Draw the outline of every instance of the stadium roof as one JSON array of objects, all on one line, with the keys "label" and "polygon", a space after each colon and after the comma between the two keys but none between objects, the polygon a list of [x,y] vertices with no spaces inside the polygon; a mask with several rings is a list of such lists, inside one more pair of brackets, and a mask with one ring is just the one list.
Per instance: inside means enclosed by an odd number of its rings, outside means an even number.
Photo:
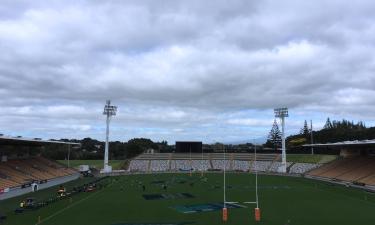
[{"label": "stadium roof", "polygon": [[359,140],[351,141],[347,141],[331,143],[317,144],[306,144],[302,146],[306,147],[335,147],[348,146],[352,146],[369,145],[375,145],[375,139],[371,140],[363,140],[357,141]]},{"label": "stadium roof", "polygon": [[0,145],[35,145],[52,144],[56,144],[75,145],[80,145],[80,143],[69,142],[50,140],[43,140],[39,138],[33,138],[35,139],[28,138],[18,137],[0,136]]}]

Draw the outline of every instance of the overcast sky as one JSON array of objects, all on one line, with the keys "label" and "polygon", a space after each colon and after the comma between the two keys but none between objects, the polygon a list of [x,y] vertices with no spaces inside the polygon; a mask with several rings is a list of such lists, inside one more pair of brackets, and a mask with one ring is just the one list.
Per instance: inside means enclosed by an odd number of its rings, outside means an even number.
[{"label": "overcast sky", "polygon": [[124,141],[134,137],[146,137],[156,141],[194,140],[234,142],[266,137],[273,121],[273,108],[283,106],[289,107],[290,116],[287,120],[287,134],[297,133],[304,121],[312,119],[316,129],[321,128],[328,116],[334,119],[362,120],[369,126],[374,125],[375,113],[375,1],[328,1],[324,0],[304,1],[228,1],[210,0],[131,1],[89,0],[34,1],[0,0],[0,133],[15,136],[50,138],[80,138],[89,137],[105,140],[105,118],[102,113],[106,98],[119,107],[118,115],[111,121],[111,139]]}]

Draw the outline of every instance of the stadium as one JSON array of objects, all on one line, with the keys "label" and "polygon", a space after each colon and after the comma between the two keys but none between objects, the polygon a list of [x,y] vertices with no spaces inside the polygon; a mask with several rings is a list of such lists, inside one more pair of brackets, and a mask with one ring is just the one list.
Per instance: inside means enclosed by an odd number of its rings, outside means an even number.
[{"label": "stadium", "polygon": [[0,0],[0,225],[375,225],[375,99],[375,29],[375,1],[317,1],[178,0]]},{"label": "stadium", "polygon": [[[42,157],[39,152],[48,144],[64,149],[69,153],[77,143],[5,137],[1,137],[0,189],[2,224],[22,225],[27,224],[49,224],[53,225],[74,224],[119,224],[258,224],[372,224],[375,199],[375,157],[369,152],[362,150],[375,145],[373,141],[332,143],[330,145],[340,149],[341,155],[327,160],[321,160],[307,163],[295,156],[286,163],[287,169],[285,173],[280,170],[282,166],[282,154],[272,153],[248,153],[231,153],[221,152],[203,153],[201,144],[192,144],[196,147],[191,150],[192,142],[181,142],[182,147],[191,151],[171,153],[143,153],[130,160],[126,168],[109,172],[97,171],[88,176],[77,167],[73,168],[62,163]],[[314,144],[315,149],[326,145]]]}]

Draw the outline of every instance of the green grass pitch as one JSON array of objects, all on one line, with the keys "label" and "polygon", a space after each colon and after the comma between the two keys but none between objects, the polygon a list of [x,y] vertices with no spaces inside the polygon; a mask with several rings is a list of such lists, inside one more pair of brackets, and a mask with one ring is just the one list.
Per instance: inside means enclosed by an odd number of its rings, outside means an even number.
[{"label": "green grass pitch", "polygon": [[[195,225],[211,225],[224,224],[221,220],[221,211],[204,212],[184,214],[171,207],[177,206],[223,202],[222,173],[211,173],[204,176],[208,179],[203,181],[198,173],[190,177],[188,174],[161,174],[133,175],[118,177],[110,177],[104,181],[110,184],[103,189],[90,193],[83,193],[73,196],[72,201],[68,199],[59,201],[38,210],[26,212],[20,215],[15,215],[12,211],[24,196],[0,202],[0,211],[8,213],[7,225],[35,225],[40,215],[42,225],[117,225],[133,223],[155,224],[166,223],[175,224],[190,222]],[[293,225],[330,225],[334,224],[347,225],[375,225],[375,195],[364,191],[340,186],[333,186],[326,183],[301,178],[261,175],[259,179],[259,197],[263,220],[257,224],[278,225],[288,224]],[[230,173],[227,177],[227,201],[245,202],[255,200],[254,175]],[[255,205],[242,204],[248,208],[229,209],[229,216],[228,225],[243,224],[256,224],[253,213]],[[189,193],[195,198],[170,198],[162,200],[145,200],[141,195],[146,194],[161,194],[172,194]],[[41,199],[55,194],[56,187],[28,195]],[[87,182],[93,178],[85,178],[66,184],[67,188]],[[161,181],[166,181],[168,190],[163,189]],[[146,187],[146,191],[141,190],[143,183]]]}]

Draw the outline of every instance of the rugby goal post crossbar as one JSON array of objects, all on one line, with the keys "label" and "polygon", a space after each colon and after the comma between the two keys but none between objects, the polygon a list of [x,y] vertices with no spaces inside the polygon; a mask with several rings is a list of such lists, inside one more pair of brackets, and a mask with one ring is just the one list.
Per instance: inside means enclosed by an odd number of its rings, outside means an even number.
[{"label": "rugby goal post crossbar", "polygon": [[246,202],[242,202],[245,204],[257,204],[257,202],[256,201],[252,202],[248,202],[250,201]]},{"label": "rugby goal post crossbar", "polygon": [[228,202],[228,201],[224,203],[229,204],[237,204],[241,202]]},{"label": "rugby goal post crossbar", "polygon": [[228,201],[224,203],[229,204],[257,204],[257,202],[256,201],[252,201],[240,202]]}]

